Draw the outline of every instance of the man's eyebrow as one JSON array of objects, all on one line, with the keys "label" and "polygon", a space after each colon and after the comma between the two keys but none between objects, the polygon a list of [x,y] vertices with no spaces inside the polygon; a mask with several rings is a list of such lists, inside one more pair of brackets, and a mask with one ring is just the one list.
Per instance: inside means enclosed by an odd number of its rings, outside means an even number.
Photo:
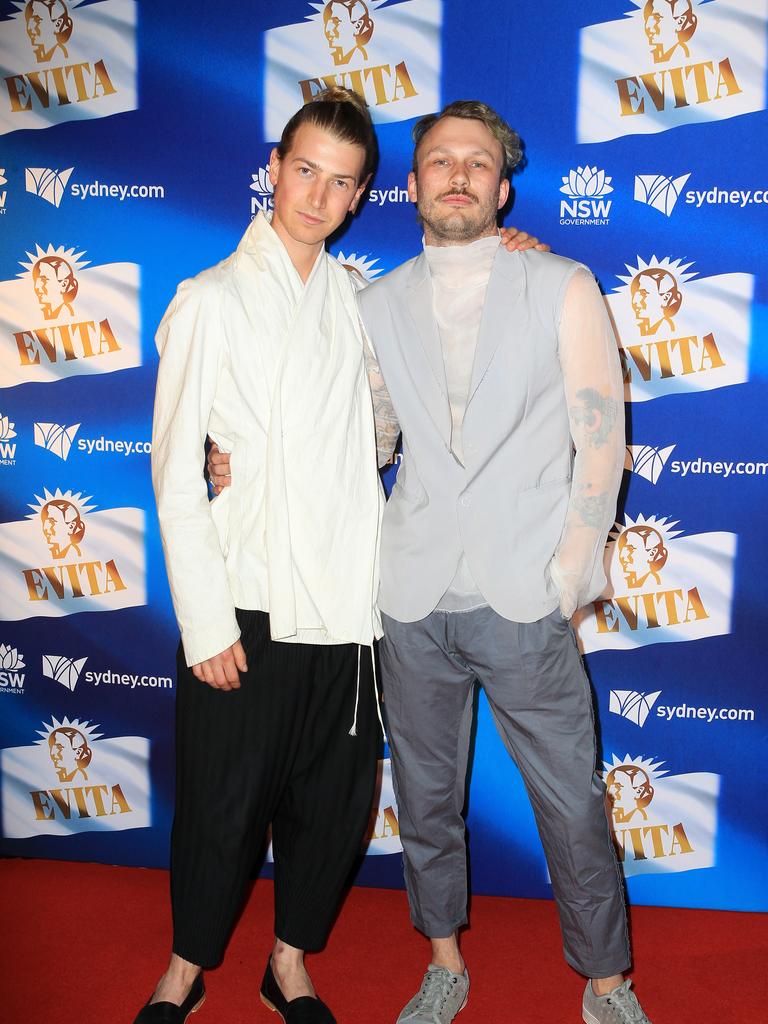
[{"label": "man's eyebrow", "polygon": [[[292,163],[301,163],[317,171],[323,171],[323,168],[318,164],[308,159],[298,156],[293,158]],[[352,180],[356,182],[357,178],[353,175],[349,175],[340,173],[335,173],[330,176],[335,178]]]},{"label": "man's eyebrow", "polygon": [[[452,154],[456,151],[449,146],[441,145],[437,145],[427,150],[425,155],[428,156],[435,153],[445,153]],[[483,147],[478,147],[470,151],[469,155],[473,155],[482,154],[493,159],[495,154]]]}]

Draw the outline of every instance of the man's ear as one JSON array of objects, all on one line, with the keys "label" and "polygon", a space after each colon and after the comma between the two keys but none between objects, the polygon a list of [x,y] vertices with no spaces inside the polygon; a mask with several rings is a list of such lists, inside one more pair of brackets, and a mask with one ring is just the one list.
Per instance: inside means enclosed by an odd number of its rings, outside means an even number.
[{"label": "man's ear", "polygon": [[348,209],[348,212],[354,213],[371,179],[371,175],[369,174],[358,187]]},{"label": "man's ear", "polygon": [[507,201],[510,190],[510,181],[505,176],[500,183],[499,190],[499,199],[497,208],[501,209]]},{"label": "man's ear", "polygon": [[279,177],[279,172],[281,165],[281,161],[276,147],[271,150],[268,167],[268,171],[271,184],[275,186]]},{"label": "man's ear", "polygon": [[415,204],[417,201],[417,178],[415,172],[411,171],[408,176],[407,187],[410,201]]}]

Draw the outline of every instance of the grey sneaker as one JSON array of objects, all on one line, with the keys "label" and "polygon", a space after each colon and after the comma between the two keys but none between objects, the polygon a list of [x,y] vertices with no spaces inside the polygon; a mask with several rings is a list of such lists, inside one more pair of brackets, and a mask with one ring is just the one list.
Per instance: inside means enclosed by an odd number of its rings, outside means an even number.
[{"label": "grey sneaker", "polygon": [[397,1019],[398,1024],[450,1024],[467,1003],[469,984],[466,968],[462,974],[456,974],[445,968],[430,964],[423,978],[421,989],[406,1005]]},{"label": "grey sneaker", "polygon": [[628,979],[606,996],[595,996],[591,981],[587,982],[583,1003],[583,1021],[587,1024],[651,1024],[634,994],[630,989],[631,983]]}]

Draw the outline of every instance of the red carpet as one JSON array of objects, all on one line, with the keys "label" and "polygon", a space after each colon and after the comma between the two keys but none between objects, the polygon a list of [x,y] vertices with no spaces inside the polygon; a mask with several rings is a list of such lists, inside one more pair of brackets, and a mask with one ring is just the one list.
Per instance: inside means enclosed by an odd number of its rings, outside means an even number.
[{"label": "red carpet", "polygon": [[[148,996],[168,957],[170,929],[166,872],[58,862],[12,860],[0,862],[0,933],[3,937],[0,990],[0,1020],[5,1024],[129,1024]],[[631,914],[638,992],[653,1024],[766,1024],[768,930],[764,915],[636,907]],[[473,980],[470,1001],[457,1024],[579,1024],[582,981],[563,963],[554,905],[545,901],[474,898],[471,929],[464,935],[463,948]],[[403,892],[358,888],[349,896],[325,953],[310,958],[309,966],[318,989],[343,1024],[393,1024],[404,1002],[413,994],[427,961],[427,944],[410,927]],[[207,976],[208,1001],[189,1024],[280,1024],[258,1001],[258,989],[271,939],[271,883],[259,881],[230,945],[225,965]]]}]

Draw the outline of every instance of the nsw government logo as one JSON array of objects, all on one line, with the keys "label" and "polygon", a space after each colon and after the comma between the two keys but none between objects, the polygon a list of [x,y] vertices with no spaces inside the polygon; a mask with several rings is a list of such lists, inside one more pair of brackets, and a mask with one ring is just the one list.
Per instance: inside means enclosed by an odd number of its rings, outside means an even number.
[{"label": "nsw government logo", "polygon": [[150,827],[149,740],[142,736],[105,737],[93,723],[65,717],[59,722],[55,717],[36,733],[40,738],[30,745],[4,749],[0,754],[2,773],[3,831],[5,838],[26,838],[43,834],[65,836],[87,831],[113,831]]},{"label": "nsw government logo", "polygon": [[8,417],[0,413],[0,465],[5,466],[14,466],[16,462],[16,451],[17,445],[14,439],[17,437],[15,429],[15,423],[10,421]]},{"label": "nsw government logo", "polygon": [[589,26],[581,31],[577,138],[580,143],[600,142],[630,134],[656,133],[682,124],[697,124],[764,110],[768,22],[768,0],[631,0],[636,9],[627,13],[624,19]]},{"label": "nsw government logo", "polygon": [[0,74],[3,78],[0,106],[0,134],[22,129],[41,129],[66,121],[103,117],[137,108],[136,74],[137,70],[136,41],[137,3],[133,0],[100,0],[90,3],[79,0],[16,0],[9,22],[4,23],[0,46]]},{"label": "nsw government logo", "polygon": [[326,87],[343,86],[356,92],[365,99],[375,122],[401,121],[434,111],[440,107],[442,0],[412,0],[386,5],[386,0],[331,0],[307,4],[311,11],[302,22],[266,31],[265,136],[269,140],[279,139],[283,126],[301,103],[306,102]]},{"label": "nsw government logo", "polygon": [[0,619],[15,620],[36,616],[60,616],[82,611],[109,611],[146,604],[144,540],[144,512],[137,508],[118,508],[95,512],[90,498],[68,490],[64,492],[57,488],[55,492],[45,491],[30,508],[34,511],[24,520],[0,525]]},{"label": "nsw government logo", "polygon": [[14,648],[4,644],[0,644],[0,694],[9,694],[20,695],[24,694],[25,672],[26,667],[23,655]]},{"label": "nsw government logo", "polygon": [[37,245],[20,264],[24,271],[14,280],[0,281],[0,334],[5,340],[0,342],[0,374],[6,387],[31,382],[44,383],[75,375],[109,372],[141,365],[139,290],[139,265],[132,263],[116,263],[92,266],[82,257],[86,254],[70,248]]},{"label": "nsw government logo", "polygon": [[584,653],[604,649],[630,649],[651,644],[698,640],[705,637],[724,635],[730,633],[736,544],[736,534],[716,532],[683,536],[678,523],[651,516],[638,515],[635,520],[626,515],[624,525],[617,524],[609,537],[604,561],[608,585],[602,597],[577,613],[574,619]]},{"label": "nsw government logo", "polygon": [[625,386],[625,396],[628,401],[645,401],[669,394],[688,394],[746,382],[748,378],[751,312],[755,277],[742,273],[717,275],[698,279],[692,263],[669,257],[660,259],[653,255],[647,262],[638,256],[636,265],[625,264],[628,275],[617,275],[622,284],[606,298],[618,333]]},{"label": "nsw government logo", "polygon": [[603,198],[614,191],[611,184],[612,178],[606,175],[604,170],[594,167],[584,166],[570,171],[568,177],[562,177],[563,184],[559,190],[570,198],[560,202],[560,225],[608,225],[612,201]]},{"label": "nsw government logo", "polygon": [[256,194],[251,196],[251,220],[260,212],[266,214],[274,208],[274,187],[270,179],[268,166],[263,166],[258,172],[251,175],[252,179],[250,190]]},{"label": "nsw government logo", "polygon": [[680,872],[714,866],[720,776],[704,772],[670,775],[663,762],[639,756],[618,758],[614,753],[611,761],[604,762],[604,777],[611,809],[613,840],[625,876],[654,873]]}]

